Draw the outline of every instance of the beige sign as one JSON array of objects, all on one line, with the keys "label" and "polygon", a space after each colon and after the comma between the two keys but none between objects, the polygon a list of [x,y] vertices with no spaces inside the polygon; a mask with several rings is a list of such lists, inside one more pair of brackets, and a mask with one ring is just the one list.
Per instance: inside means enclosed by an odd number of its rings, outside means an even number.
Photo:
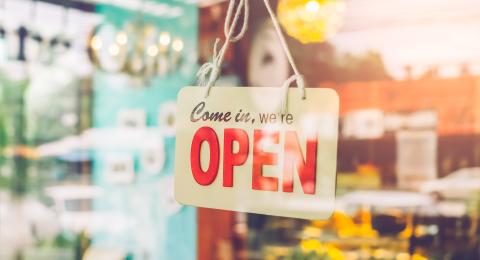
[{"label": "beige sign", "polygon": [[337,94],[332,89],[318,88],[306,88],[306,99],[301,98],[299,89],[291,88],[288,94],[288,108],[286,113],[279,113],[283,94],[280,88],[271,88],[213,87],[208,98],[204,98],[205,89],[201,87],[184,87],[179,94],[177,104],[176,148],[175,165],[175,198],[179,203],[202,207],[310,219],[324,219],[329,217],[334,210],[339,100]]}]

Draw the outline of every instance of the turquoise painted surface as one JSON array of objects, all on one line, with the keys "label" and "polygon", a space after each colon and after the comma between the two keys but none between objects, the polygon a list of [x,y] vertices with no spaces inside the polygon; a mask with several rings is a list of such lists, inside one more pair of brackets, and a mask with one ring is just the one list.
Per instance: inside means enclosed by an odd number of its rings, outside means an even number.
[{"label": "turquoise painted surface", "polygon": [[[115,247],[131,253],[135,259],[196,259],[196,210],[191,207],[183,207],[179,212],[169,216],[159,202],[159,198],[165,195],[165,191],[159,188],[162,181],[167,177],[173,175],[175,138],[165,138],[166,161],[162,171],[153,175],[144,174],[139,164],[139,151],[126,149],[99,149],[95,151],[93,169],[93,181],[104,189],[104,194],[95,204],[96,210],[105,210],[126,215],[131,222],[131,227],[114,232],[104,232],[95,235],[93,242],[96,246]],[[158,126],[157,118],[161,104],[175,100],[178,92],[182,86],[189,85],[195,81],[194,77],[197,67],[197,42],[198,14],[196,6],[184,4],[180,1],[156,1],[180,7],[183,13],[182,17],[166,19],[146,15],[144,21],[151,24],[155,24],[160,31],[169,31],[173,37],[179,37],[183,39],[185,44],[183,57],[185,62],[180,71],[165,78],[154,78],[147,86],[141,87],[135,86],[129,78],[124,75],[110,74],[98,71],[94,76],[94,98],[93,123],[95,128],[109,128],[117,126],[117,116],[120,110],[131,108],[143,109],[147,116],[147,126],[152,127]],[[105,158],[113,153],[130,154],[135,160],[136,179],[132,184],[122,186],[110,184],[104,181],[105,167]],[[98,6],[98,12],[106,16],[105,22],[111,23],[120,28],[127,21],[131,21],[137,17],[136,13],[110,6]]]}]

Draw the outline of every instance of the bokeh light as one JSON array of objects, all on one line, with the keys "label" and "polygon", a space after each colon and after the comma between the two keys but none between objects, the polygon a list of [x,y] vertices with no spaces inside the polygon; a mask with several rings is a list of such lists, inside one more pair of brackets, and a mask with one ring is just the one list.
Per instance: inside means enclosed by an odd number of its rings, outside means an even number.
[{"label": "bokeh light", "polygon": [[339,30],[343,23],[346,6],[344,0],[280,0],[278,6],[278,16],[281,24],[287,33],[292,37],[304,43],[324,42],[333,36]]}]

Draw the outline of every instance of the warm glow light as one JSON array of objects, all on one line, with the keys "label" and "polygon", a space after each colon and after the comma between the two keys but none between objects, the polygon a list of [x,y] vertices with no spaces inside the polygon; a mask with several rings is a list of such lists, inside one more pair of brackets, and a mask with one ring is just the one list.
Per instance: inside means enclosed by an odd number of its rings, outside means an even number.
[{"label": "warm glow light", "polygon": [[156,57],[154,56],[158,55],[159,51],[159,48],[155,45],[150,45],[147,50],[147,54],[152,57]]},{"label": "warm glow light", "polygon": [[119,54],[120,50],[119,46],[116,44],[112,44],[114,45],[110,45],[108,49],[109,54],[113,56],[117,56]]},{"label": "warm glow light", "polygon": [[174,51],[179,52],[183,50],[184,46],[184,44],[182,40],[180,39],[175,39],[172,43],[172,47]]},{"label": "warm glow light", "polygon": [[339,29],[342,26],[345,12],[345,0],[279,0],[278,9],[277,11],[280,23],[284,28],[287,34],[303,43],[324,42],[333,36]]},{"label": "warm glow light", "polygon": [[310,1],[305,4],[305,8],[307,12],[314,13],[318,12],[320,8],[320,4],[316,1],[312,0]]},{"label": "warm glow light", "polygon": [[103,45],[103,41],[97,36],[93,36],[90,43],[91,47],[93,50],[97,50],[101,49]]},{"label": "warm glow light", "polygon": [[127,42],[128,38],[126,33],[125,32],[121,32],[117,34],[116,38],[116,42],[120,45],[125,45]]},{"label": "warm glow light", "polygon": [[168,46],[170,44],[171,40],[170,34],[167,32],[162,32],[159,37],[159,41],[162,46]]}]

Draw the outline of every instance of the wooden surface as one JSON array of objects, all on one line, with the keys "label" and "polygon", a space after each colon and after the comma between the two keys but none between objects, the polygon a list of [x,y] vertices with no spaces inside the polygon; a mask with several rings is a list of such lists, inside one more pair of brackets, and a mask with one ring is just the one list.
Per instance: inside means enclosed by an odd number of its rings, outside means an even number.
[{"label": "wooden surface", "polygon": [[230,211],[226,211],[202,208],[198,208],[198,236],[197,240],[198,260],[234,259],[233,256],[233,241],[234,235],[233,231],[234,223],[234,213]]}]

